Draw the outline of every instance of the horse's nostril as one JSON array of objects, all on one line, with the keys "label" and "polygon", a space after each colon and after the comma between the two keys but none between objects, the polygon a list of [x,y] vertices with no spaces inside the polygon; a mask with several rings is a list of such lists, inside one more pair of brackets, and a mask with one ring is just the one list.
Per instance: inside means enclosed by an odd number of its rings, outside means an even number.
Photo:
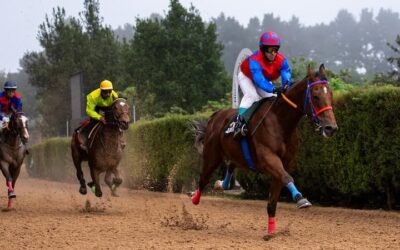
[{"label": "horse's nostril", "polygon": [[325,128],[324,129],[325,133],[330,134],[332,134],[337,131],[338,127],[337,126],[327,125],[323,127]]}]

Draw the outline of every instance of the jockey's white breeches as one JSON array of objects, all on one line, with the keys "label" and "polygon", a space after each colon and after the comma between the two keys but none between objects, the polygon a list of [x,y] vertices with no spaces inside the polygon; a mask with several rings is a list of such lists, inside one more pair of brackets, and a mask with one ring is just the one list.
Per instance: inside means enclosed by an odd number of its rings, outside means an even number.
[{"label": "jockey's white breeches", "polygon": [[245,75],[240,71],[238,75],[238,82],[241,90],[243,94],[239,107],[242,108],[248,108],[255,102],[263,98],[271,97],[272,96],[276,96],[275,94],[267,92],[256,86],[252,81],[252,80]]}]

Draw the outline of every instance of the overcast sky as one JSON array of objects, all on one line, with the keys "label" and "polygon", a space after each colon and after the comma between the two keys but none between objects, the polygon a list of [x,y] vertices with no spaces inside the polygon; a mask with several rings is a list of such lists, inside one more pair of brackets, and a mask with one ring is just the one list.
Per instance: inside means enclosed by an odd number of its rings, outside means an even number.
[{"label": "overcast sky", "polygon": [[[257,16],[261,19],[265,13],[272,13],[284,20],[290,20],[293,15],[299,18],[302,25],[314,25],[318,23],[328,23],[334,19],[340,9],[346,9],[358,19],[362,9],[366,8],[374,11],[375,16],[381,8],[390,9],[400,14],[400,0],[333,0],[329,1],[317,0],[279,0],[275,1],[259,0],[179,0],[183,6],[189,7],[192,2],[205,21],[218,16],[221,12],[238,20],[241,24],[246,26],[250,18]],[[51,14],[53,7],[60,6],[64,7],[68,16],[77,16],[83,9],[83,0],[0,0],[0,71],[13,72],[19,70],[19,61],[26,51],[40,51],[41,49],[37,40],[38,27],[44,20],[46,14]],[[105,24],[110,25],[114,28],[129,23],[134,24],[135,17],[146,18],[152,13],[158,13],[163,15],[168,10],[169,0],[100,0],[100,12]],[[398,29],[400,34],[400,27],[392,27]]]}]

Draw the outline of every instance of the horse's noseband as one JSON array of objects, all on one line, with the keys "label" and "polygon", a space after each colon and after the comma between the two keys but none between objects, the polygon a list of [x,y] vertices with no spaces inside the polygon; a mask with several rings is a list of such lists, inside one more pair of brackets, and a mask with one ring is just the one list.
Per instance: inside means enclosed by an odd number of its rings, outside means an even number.
[{"label": "horse's noseband", "polygon": [[[117,99],[112,108],[112,114],[113,114],[111,123],[117,126],[121,130],[125,130],[129,127],[127,122],[121,121],[120,122],[120,117],[123,115],[128,115],[128,110],[125,110],[121,113],[116,112],[115,110],[115,106],[117,103]],[[127,104],[124,102],[123,101],[123,105],[121,103],[121,106],[123,106]]]}]

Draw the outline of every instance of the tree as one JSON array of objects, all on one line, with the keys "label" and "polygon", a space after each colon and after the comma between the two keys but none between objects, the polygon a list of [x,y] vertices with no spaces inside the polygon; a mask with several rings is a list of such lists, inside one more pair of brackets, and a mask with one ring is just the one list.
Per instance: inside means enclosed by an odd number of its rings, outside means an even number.
[{"label": "tree", "polygon": [[389,74],[392,78],[394,83],[398,85],[400,85],[400,34],[398,35],[397,36],[396,41],[397,45],[393,45],[389,43],[388,44],[389,47],[394,51],[395,55],[388,58],[388,61],[392,64],[393,68],[391,72]]},{"label": "tree", "polygon": [[86,94],[93,89],[98,87],[99,82],[104,79],[123,83],[121,88],[126,87],[121,71],[120,62],[120,47],[110,28],[102,26],[102,21],[99,15],[99,2],[95,0],[84,0],[84,10],[80,15],[81,19],[72,18],[66,18],[65,10],[59,7],[53,9],[52,18],[46,15],[45,22],[39,26],[38,39],[43,50],[42,52],[32,52],[25,54],[22,60],[22,66],[29,76],[31,84],[38,88],[37,97],[39,101],[38,109],[41,119],[39,120],[40,126],[46,136],[65,135],[65,122],[71,118],[69,80],[71,75],[79,71],[83,73],[84,79],[84,90]]},{"label": "tree", "polygon": [[188,11],[176,0],[171,0],[169,11],[164,19],[151,19],[137,20],[134,38],[130,45],[130,52],[127,56],[128,70],[131,75],[131,81],[136,84],[138,97],[137,104],[140,115],[147,115],[158,116],[170,111],[171,107],[180,108],[191,113],[199,109],[210,99],[217,100],[224,96],[229,87],[226,73],[220,60],[223,48],[221,44],[217,42],[216,27],[214,23],[205,24],[193,6]]}]

